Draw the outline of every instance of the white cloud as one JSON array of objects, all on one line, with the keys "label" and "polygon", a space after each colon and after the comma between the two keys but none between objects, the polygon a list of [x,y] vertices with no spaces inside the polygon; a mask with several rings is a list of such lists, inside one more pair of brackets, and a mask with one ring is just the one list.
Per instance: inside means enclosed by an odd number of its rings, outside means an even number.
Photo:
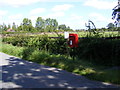
[{"label": "white cloud", "polygon": [[34,3],[43,2],[79,2],[83,0],[0,0],[0,6],[7,6],[18,7],[26,5],[29,5]]},{"label": "white cloud", "polygon": [[64,11],[68,10],[73,7],[75,7],[73,5],[69,4],[65,4],[61,5],[57,5],[52,8],[52,11],[58,12],[59,11]]},{"label": "white cloud", "polygon": [[106,21],[106,18],[102,15],[98,13],[90,13],[89,16],[90,18],[98,22],[102,22]]},{"label": "white cloud", "polygon": [[16,25],[20,25],[21,22],[22,24],[23,16],[22,14],[17,14],[13,15],[7,16],[9,17],[5,19],[4,22],[6,24],[11,24],[11,26],[14,21]]},{"label": "white cloud", "polygon": [[6,15],[8,12],[9,11],[0,10],[0,16]]},{"label": "white cloud", "polygon": [[43,17],[48,18],[57,18],[65,16],[65,13],[63,12],[54,12],[56,13],[49,14]]},{"label": "white cloud", "polygon": [[32,15],[33,15],[45,12],[47,10],[44,8],[37,8],[30,11],[31,16]]},{"label": "white cloud", "polygon": [[8,16],[9,19],[14,20],[18,20],[24,17],[23,16],[22,14],[14,14],[16,15],[12,15]]},{"label": "white cloud", "polygon": [[36,21],[38,17],[42,17],[44,19],[50,18],[55,19],[59,22],[58,19],[64,16],[65,15],[64,12],[56,12],[54,13],[50,13],[46,15],[42,15],[40,16],[36,14],[37,15],[30,15],[28,18],[32,20],[32,25],[35,26]]},{"label": "white cloud", "polygon": [[114,1],[106,0],[87,0],[87,2],[86,0],[84,4],[85,6],[89,6],[99,9],[111,9],[115,7],[116,4],[117,6],[117,2],[113,0]]},{"label": "white cloud", "polygon": [[5,19],[7,14],[8,14],[8,11],[4,10],[0,10],[0,24],[2,24],[3,23]]},{"label": "white cloud", "polygon": [[30,18],[33,22],[33,20],[37,20],[38,16],[30,16],[29,20]]},{"label": "white cloud", "polygon": [[[66,24],[66,26],[70,26],[70,28],[75,29],[84,29],[85,27],[85,21],[83,17],[77,14],[70,14],[66,19],[65,17],[64,24]],[[59,22],[62,24],[63,24],[63,21]]]},{"label": "white cloud", "polygon": [[97,13],[93,12],[95,13],[90,13],[88,16],[88,18],[94,22],[97,28],[106,27],[108,23],[111,23],[109,22],[113,23],[114,21],[108,17],[106,17],[99,13]]},{"label": "white cloud", "polygon": [[69,19],[75,21],[81,21],[82,20],[82,16],[75,14],[71,14]]},{"label": "white cloud", "polygon": [[0,5],[4,6],[8,5],[13,7],[17,7],[25,5],[29,5],[30,4],[39,2],[41,0],[1,0],[0,3]]}]

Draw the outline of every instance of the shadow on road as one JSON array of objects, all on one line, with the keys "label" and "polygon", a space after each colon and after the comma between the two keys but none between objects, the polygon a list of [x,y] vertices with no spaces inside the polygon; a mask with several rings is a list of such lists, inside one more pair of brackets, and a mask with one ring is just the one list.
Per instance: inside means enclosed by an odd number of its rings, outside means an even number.
[{"label": "shadow on road", "polygon": [[20,59],[13,57],[9,57],[11,58],[5,59],[8,61],[8,65],[3,65],[2,68],[2,87],[5,88],[16,88],[14,87],[21,88],[74,88],[78,87],[83,88],[117,88],[111,85],[105,84],[104,84],[101,82],[97,82],[86,79],[85,77],[73,74],[60,69],[53,68],[46,66],[41,65],[31,62]]}]

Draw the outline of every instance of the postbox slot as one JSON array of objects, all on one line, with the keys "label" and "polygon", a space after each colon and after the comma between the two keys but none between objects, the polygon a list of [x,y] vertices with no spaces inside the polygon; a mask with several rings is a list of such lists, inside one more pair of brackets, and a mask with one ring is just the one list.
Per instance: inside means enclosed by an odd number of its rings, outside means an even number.
[{"label": "postbox slot", "polygon": [[75,37],[73,36],[68,36],[71,37]]}]

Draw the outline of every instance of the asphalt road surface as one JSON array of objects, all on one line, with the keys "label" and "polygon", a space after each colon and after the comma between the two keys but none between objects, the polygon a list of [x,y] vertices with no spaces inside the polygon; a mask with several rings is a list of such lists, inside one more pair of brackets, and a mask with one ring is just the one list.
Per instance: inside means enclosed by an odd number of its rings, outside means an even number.
[{"label": "asphalt road surface", "polygon": [[16,57],[2,53],[0,51],[0,88],[81,88],[85,89],[90,88],[118,88],[117,86],[108,84],[106,83],[95,81],[89,80],[83,76],[78,75],[59,69],[42,65],[37,64],[35,63],[20,59]]}]

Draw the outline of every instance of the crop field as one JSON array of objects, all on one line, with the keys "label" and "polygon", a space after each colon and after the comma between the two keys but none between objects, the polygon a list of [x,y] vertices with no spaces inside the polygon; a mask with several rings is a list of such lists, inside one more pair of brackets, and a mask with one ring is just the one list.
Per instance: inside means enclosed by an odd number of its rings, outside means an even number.
[{"label": "crop field", "polygon": [[[1,34],[6,37],[7,35],[7,37],[12,36],[16,36],[20,35],[27,36],[38,36],[47,35],[49,37],[55,37],[64,36],[64,32],[45,32],[41,33],[15,33]],[[119,35],[118,31],[106,31],[104,32],[100,32],[98,33],[99,37],[115,37],[120,36],[120,33]],[[75,32],[71,31],[73,32],[67,32],[70,33],[74,33],[78,34],[79,37],[85,37],[89,35],[90,35],[90,33],[87,31],[81,31],[77,32],[73,31]],[[95,35],[91,32],[91,36],[93,36]]]}]

